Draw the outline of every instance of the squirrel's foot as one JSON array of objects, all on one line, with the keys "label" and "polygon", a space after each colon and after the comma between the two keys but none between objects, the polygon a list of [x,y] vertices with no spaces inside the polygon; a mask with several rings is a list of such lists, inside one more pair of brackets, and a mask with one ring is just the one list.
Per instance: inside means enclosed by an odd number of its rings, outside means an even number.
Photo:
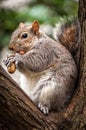
[{"label": "squirrel's foot", "polygon": [[48,107],[43,105],[40,103],[39,102],[38,107],[43,113],[43,114],[48,115],[49,113],[49,108]]},{"label": "squirrel's foot", "polygon": [[15,55],[11,54],[13,55],[7,55],[6,59],[3,60],[4,64],[8,67],[12,64],[11,63],[15,62]]}]

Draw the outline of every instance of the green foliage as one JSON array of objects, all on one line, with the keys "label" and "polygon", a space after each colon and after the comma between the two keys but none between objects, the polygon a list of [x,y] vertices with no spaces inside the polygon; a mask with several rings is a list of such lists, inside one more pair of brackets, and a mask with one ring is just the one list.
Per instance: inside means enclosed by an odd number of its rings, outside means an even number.
[{"label": "green foliage", "polygon": [[0,18],[1,16],[0,23],[0,48],[1,48],[8,43],[10,36],[12,30],[14,30],[18,22],[17,23],[18,20],[16,18],[17,13],[13,11],[9,10],[5,10],[1,9],[0,12]]},{"label": "green foliage", "polygon": [[78,5],[76,1],[74,0],[68,1],[70,0],[38,0],[34,2],[33,3],[30,7],[28,7],[24,8],[20,10],[16,10],[14,11],[7,9],[0,9],[0,48],[1,48],[5,45],[9,43],[9,40],[12,32],[13,32],[20,22],[31,22],[35,20],[39,20],[40,23],[47,23],[53,25],[58,21],[60,17],[68,16],[66,17],[72,16],[70,15],[76,16],[77,14]]}]

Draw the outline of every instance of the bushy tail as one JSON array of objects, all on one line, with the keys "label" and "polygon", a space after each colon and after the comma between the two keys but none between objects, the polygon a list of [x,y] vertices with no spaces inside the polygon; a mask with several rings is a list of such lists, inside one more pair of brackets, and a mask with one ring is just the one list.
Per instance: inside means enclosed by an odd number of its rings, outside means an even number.
[{"label": "bushy tail", "polygon": [[70,20],[72,19],[67,19],[65,20],[66,19],[63,20],[59,23],[57,24],[54,30],[54,38],[59,42],[65,46],[71,53],[78,67],[79,64],[79,60],[80,50],[80,29],[78,20],[74,19]]}]

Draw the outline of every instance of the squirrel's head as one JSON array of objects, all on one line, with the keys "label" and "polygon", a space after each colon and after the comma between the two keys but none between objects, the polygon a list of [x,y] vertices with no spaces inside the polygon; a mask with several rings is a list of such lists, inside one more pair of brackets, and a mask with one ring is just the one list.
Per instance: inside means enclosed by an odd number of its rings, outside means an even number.
[{"label": "squirrel's head", "polygon": [[10,42],[9,47],[9,49],[21,54],[24,54],[33,47],[34,44],[39,37],[39,33],[40,35],[39,30],[39,22],[38,21],[34,21],[31,26],[25,25],[24,23],[20,23],[18,28],[13,32]]}]

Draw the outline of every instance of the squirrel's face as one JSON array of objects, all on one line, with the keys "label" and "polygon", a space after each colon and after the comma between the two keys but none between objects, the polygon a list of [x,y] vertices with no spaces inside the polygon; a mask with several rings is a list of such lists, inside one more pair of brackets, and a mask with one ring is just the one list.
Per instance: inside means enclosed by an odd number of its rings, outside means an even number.
[{"label": "squirrel's face", "polygon": [[33,41],[37,39],[39,35],[39,25],[38,21],[34,21],[32,25],[33,26],[27,26],[22,23],[20,23],[18,28],[13,32],[10,42],[9,47],[9,49],[14,51],[20,54],[24,54],[32,48],[34,43]]}]

